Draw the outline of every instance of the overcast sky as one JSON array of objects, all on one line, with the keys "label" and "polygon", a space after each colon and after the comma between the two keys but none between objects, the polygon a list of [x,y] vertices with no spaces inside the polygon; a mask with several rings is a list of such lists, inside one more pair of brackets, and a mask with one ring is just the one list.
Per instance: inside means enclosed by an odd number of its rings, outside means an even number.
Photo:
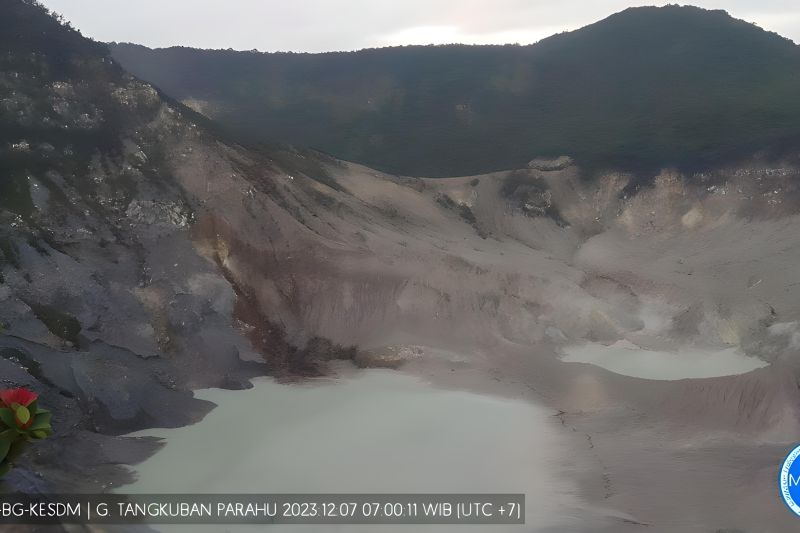
[{"label": "overcast sky", "polygon": [[[633,5],[662,5],[670,2],[623,0],[44,0],[45,5],[62,14],[86,35],[101,41],[133,42],[153,47],[180,45],[205,48],[257,49],[263,51],[329,51],[409,44],[465,43],[469,44],[512,43],[529,44],[558,32],[576,29]],[[777,32],[800,43],[800,0],[739,0],[715,1],[698,0],[692,4],[703,7],[727,10],[734,16],[757,24],[763,28]]]}]

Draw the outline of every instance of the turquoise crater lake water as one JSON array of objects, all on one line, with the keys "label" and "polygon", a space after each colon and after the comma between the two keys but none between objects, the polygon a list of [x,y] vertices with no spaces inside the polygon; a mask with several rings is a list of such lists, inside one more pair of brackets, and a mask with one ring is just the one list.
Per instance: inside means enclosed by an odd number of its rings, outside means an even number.
[{"label": "turquoise crater lake water", "polygon": [[[253,388],[245,391],[201,390],[196,395],[219,405],[196,425],[175,429],[156,429],[134,434],[162,437],[167,442],[163,449],[135,468],[139,481],[118,490],[124,493],[405,493],[526,493],[526,526],[493,526],[492,531],[541,531],[577,525],[581,512],[575,486],[559,473],[568,462],[565,431],[549,409],[524,401],[436,388],[417,378],[388,370],[368,370],[337,379],[285,385],[266,378],[255,380]],[[366,526],[371,531],[461,531],[455,526]],[[350,531],[354,526],[270,526],[269,531]],[[161,531],[220,531],[220,526],[158,526]],[[243,531],[245,526],[235,526],[224,530]]]},{"label": "turquoise crater lake water", "polygon": [[585,363],[596,365],[618,374],[634,377],[658,380],[674,380],[692,378],[707,378],[743,374],[767,366],[768,363],[758,358],[745,355],[738,347],[715,349],[689,348],[674,351],[664,351],[646,350],[626,341],[620,341],[611,345],[593,343],[564,347],[562,361]]}]

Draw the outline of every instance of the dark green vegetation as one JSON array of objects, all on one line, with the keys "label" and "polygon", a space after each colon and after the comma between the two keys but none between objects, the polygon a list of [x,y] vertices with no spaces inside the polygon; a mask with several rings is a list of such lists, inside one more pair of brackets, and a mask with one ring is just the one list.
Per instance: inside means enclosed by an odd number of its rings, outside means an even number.
[{"label": "dark green vegetation", "polygon": [[[159,139],[137,137],[142,126],[157,118],[164,100],[205,130],[219,131],[207,118],[159,94],[124,71],[112,58],[107,45],[84,38],[79,32],[34,0],[0,0],[0,79],[0,210],[22,216],[35,226],[36,211],[30,191],[33,179],[47,189],[51,200],[68,210],[73,207],[63,191],[63,183],[74,187],[92,208],[105,213],[110,207],[124,207],[136,194],[136,177],[142,175],[158,186],[167,182],[164,178],[167,173]],[[315,179],[337,186],[318,161],[331,158],[322,154],[307,157],[310,153],[278,143],[259,143],[253,150],[290,172],[307,174]],[[127,137],[136,139],[147,158],[126,153],[123,139]],[[103,194],[112,196],[112,202],[100,200]],[[102,184],[97,183],[96,176],[102,176]]]},{"label": "dark green vegetation", "polygon": [[103,153],[120,153],[117,133],[124,119],[120,105],[108,89],[123,80],[123,71],[111,61],[107,46],[84,38],[75,30],[32,0],[0,0],[0,46],[4,51],[0,56],[0,84],[5,96],[0,102],[0,208],[25,217],[32,216],[34,208],[30,193],[29,178],[35,178],[48,187],[52,179],[64,179],[91,189],[86,176],[91,157]]},{"label": "dark green vegetation", "polygon": [[3,16],[0,20],[0,47],[3,51],[4,68],[13,71],[26,71],[37,66],[42,67],[43,54],[47,56],[45,73],[47,77],[60,78],[73,76],[79,72],[81,67],[81,60],[106,55],[107,49],[105,45],[83,38],[80,33],[55,14],[48,16],[41,16],[51,12],[34,0],[1,0],[0,7]]},{"label": "dark green vegetation", "polygon": [[613,167],[646,171],[669,164],[688,170],[747,155],[764,148],[780,149],[794,145],[800,134],[800,48],[788,40],[720,12],[668,5],[662,8],[632,8],[575,32],[557,35],[532,46],[441,46],[374,49],[350,53],[305,54],[208,51],[180,48],[154,50],[132,45],[112,45],[112,54],[131,72],[152,82],[179,100],[195,99],[202,110],[244,141],[280,140],[323,150],[336,156],[394,172],[415,175],[463,175],[524,166],[534,156],[572,155],[584,169]]}]

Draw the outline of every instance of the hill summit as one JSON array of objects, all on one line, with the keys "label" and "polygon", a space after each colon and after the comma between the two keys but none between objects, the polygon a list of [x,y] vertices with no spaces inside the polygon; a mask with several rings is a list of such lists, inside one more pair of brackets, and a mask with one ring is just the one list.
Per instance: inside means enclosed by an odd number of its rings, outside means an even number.
[{"label": "hill summit", "polygon": [[401,174],[438,176],[470,174],[519,167],[534,157],[572,156],[584,168],[621,168],[642,171],[670,165],[684,169],[717,164],[726,159],[794,143],[800,133],[800,48],[791,41],[721,12],[674,5],[628,9],[577,31],[557,35],[530,46],[414,46],[322,54],[262,53],[174,48],[153,50],[129,44],[112,44],[112,53],[127,69],[212,118],[244,141],[282,140],[323,150],[337,156]]}]

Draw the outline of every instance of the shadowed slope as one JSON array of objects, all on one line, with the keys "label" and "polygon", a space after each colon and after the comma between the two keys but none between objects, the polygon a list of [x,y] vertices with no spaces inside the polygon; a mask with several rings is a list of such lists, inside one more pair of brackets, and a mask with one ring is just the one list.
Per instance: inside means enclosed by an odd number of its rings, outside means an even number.
[{"label": "shadowed slope", "polygon": [[455,176],[522,167],[533,157],[570,154],[588,171],[604,167],[651,171],[663,166],[704,167],[766,149],[782,150],[786,144],[796,145],[800,115],[800,50],[793,42],[720,12],[689,7],[631,8],[580,30],[551,37],[531,46],[415,46],[322,54],[260,53],[173,48],[154,50],[127,44],[112,45],[113,54],[126,68],[219,122],[245,141],[276,139],[318,148],[339,157],[396,173],[420,176]]}]

